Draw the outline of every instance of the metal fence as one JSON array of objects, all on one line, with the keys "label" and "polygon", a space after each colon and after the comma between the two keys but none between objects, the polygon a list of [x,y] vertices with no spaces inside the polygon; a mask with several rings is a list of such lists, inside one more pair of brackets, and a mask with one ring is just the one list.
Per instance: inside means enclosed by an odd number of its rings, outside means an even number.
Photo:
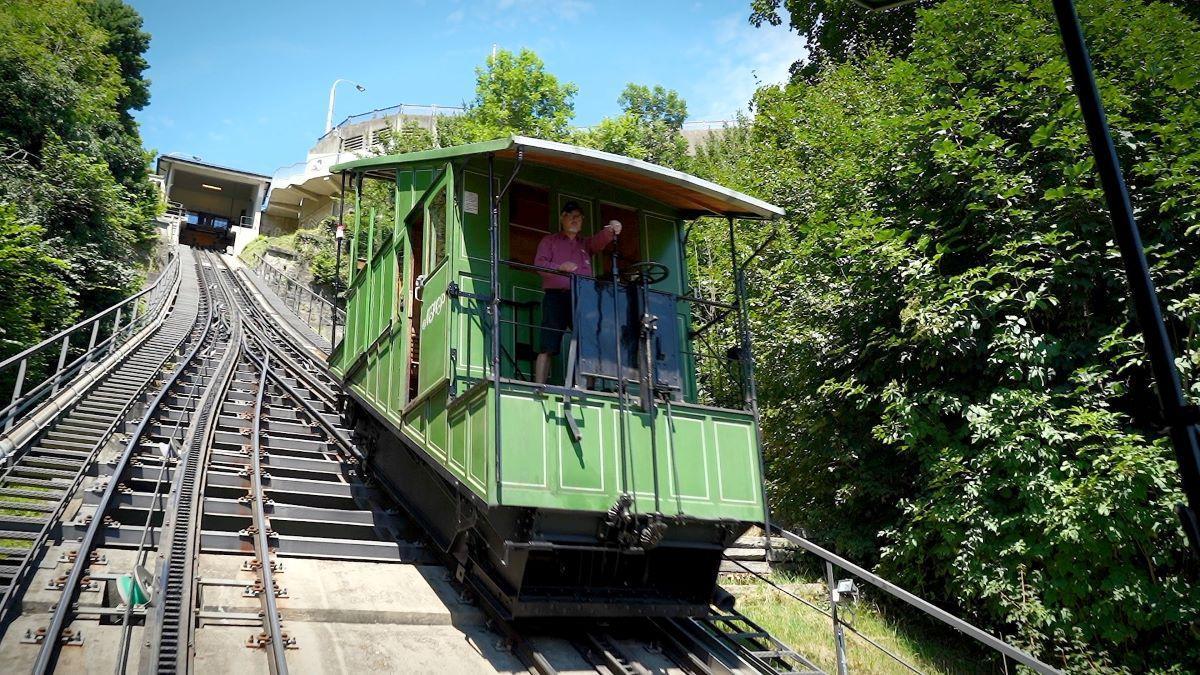
[{"label": "metal fence", "polygon": [[311,290],[308,285],[303,283],[272,265],[263,257],[258,260],[253,269],[260,279],[266,282],[285,305],[290,309],[314,331],[332,345],[335,317],[338,325],[344,326],[346,317],[344,310],[336,306],[334,301]]},{"label": "metal fence", "polygon": [[157,315],[164,302],[168,301],[179,273],[179,255],[174,254],[160,275],[143,290],[31,347],[0,362],[0,391],[11,391],[7,406],[0,410],[0,429],[7,432],[15,422],[89,369],[98,361],[117,350]]},{"label": "metal fence", "polygon": [[[859,597],[860,590],[854,580],[868,584],[915,608],[931,619],[968,637],[999,656],[1003,662],[1003,670],[1009,673],[1009,662],[1019,664],[1038,673],[1057,674],[1061,671],[1024,651],[878,576],[795,533],[772,526],[773,534],[809,554],[816,556],[824,569],[828,610],[792,593],[736,561],[731,561],[758,576],[792,599],[825,616],[830,622],[834,649],[835,671],[838,675],[845,675],[849,672],[846,633],[851,633],[866,645],[881,652],[909,672],[922,673],[919,668],[859,631],[845,616],[845,609]],[[839,579],[844,573],[851,576]]]}]

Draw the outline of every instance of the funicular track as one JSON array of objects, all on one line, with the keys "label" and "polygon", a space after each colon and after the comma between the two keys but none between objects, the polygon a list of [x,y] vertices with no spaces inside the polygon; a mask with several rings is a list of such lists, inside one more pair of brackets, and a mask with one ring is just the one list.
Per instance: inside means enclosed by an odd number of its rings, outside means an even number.
[{"label": "funicular track", "polygon": [[100,380],[25,447],[18,450],[0,472],[0,552],[0,635],[11,622],[18,608],[19,598],[43,552],[45,543],[58,533],[60,522],[70,503],[70,498],[83,482],[97,457],[122,430],[121,419],[137,407],[142,396],[152,388],[161,369],[174,353],[191,339],[197,328],[193,317],[205,300],[186,289],[176,299],[174,310],[163,324],[123,359],[119,368]]},{"label": "funicular track", "polygon": [[[124,481],[138,447],[152,440],[145,436],[147,414],[175,387],[189,360],[176,361],[178,354],[201,341],[207,325],[208,296],[195,281],[196,271],[192,256],[186,251],[181,254],[181,282],[170,313],[156,331],[126,357],[16,458],[3,477],[5,496],[22,499],[6,512],[36,511],[41,517],[5,515],[11,522],[37,526],[25,531],[22,563],[4,595],[4,641],[9,644],[19,639],[37,646],[34,670],[42,673],[52,668],[61,644],[78,644],[82,635],[67,626],[74,615],[106,615],[107,610],[79,594],[96,589],[105,575],[92,573],[92,563],[104,564],[104,556],[95,550],[120,523],[109,515],[109,506],[121,500],[127,491]],[[142,415],[133,433],[128,433],[127,420]],[[35,581],[35,571],[51,569],[49,578]],[[51,542],[62,539],[56,560]],[[22,618],[25,625],[14,626]]]},{"label": "funicular track", "polygon": [[[232,271],[216,256],[207,254],[223,301],[230,308],[231,345],[203,410],[211,412],[204,428],[196,428],[199,452],[193,459],[201,474],[197,488],[203,517],[190,525],[192,548],[180,551],[179,569],[193,569],[192,597],[167,597],[164,602],[190,613],[163,624],[162,643],[156,658],[157,672],[186,672],[213,657],[212,650],[261,650],[269,673],[288,672],[288,648],[300,646],[287,630],[291,610],[278,601],[288,597],[285,571],[304,560],[385,563],[430,561],[419,536],[382,493],[365,483],[359,473],[358,458],[338,420],[334,382],[316,368],[255,307]],[[191,650],[167,651],[167,645],[189,645]],[[190,540],[175,532],[175,541]]]},{"label": "funicular track", "polygon": [[[489,626],[501,636],[502,642],[529,670],[546,675],[589,668],[601,673],[638,675],[665,672],[681,672],[703,675],[728,673],[805,674],[824,672],[810,660],[789,648],[736,610],[714,608],[708,616],[689,619],[629,619],[559,621],[552,625],[535,623],[522,624],[505,619],[499,606],[490,602],[484,589],[473,586],[461,589],[465,596],[472,597],[487,617]],[[334,407],[340,386],[313,350],[301,348],[257,306],[244,282],[231,269],[228,274],[244,316],[251,318],[261,335],[269,336],[276,354],[298,368],[314,391],[321,391]],[[351,444],[349,432],[334,426],[339,443],[358,460],[363,459]],[[382,486],[402,505],[403,499],[383,481]],[[452,570],[454,562],[443,557],[443,562]],[[373,481],[382,477],[368,476]]]},{"label": "funicular track", "polygon": [[[298,610],[286,588],[297,565],[442,562],[403,511],[399,494],[364,473],[363,461],[338,413],[340,387],[313,349],[297,344],[260,307],[247,283],[215,254],[185,251],[185,279],[173,310],[157,334],[113,372],[52,431],[5,473],[0,489],[50,494],[37,522],[43,530],[29,551],[42,550],[60,532],[64,544],[51,580],[21,618],[23,644],[35,672],[74,671],[99,643],[108,643],[100,669],[111,672],[203,672],[231,662],[246,671],[279,673],[304,669],[294,654],[323,646],[295,633],[312,626],[313,606]],[[481,611],[504,647],[492,655],[494,667],[508,670],[518,663],[540,673],[588,670],[604,673],[771,673],[820,671],[735,613],[716,612],[703,620],[625,619],[523,623],[506,621],[479,588],[458,587]],[[48,465],[43,458],[78,459],[72,476],[35,473]],[[69,434],[94,429],[96,441],[84,456],[60,430]],[[341,566],[347,585],[371,588],[370,572]],[[73,494],[82,496],[78,514],[61,516]],[[78,491],[92,457],[98,478]],[[149,402],[142,407],[136,399],[147,391]],[[402,654],[407,646],[397,642],[390,649]]]}]

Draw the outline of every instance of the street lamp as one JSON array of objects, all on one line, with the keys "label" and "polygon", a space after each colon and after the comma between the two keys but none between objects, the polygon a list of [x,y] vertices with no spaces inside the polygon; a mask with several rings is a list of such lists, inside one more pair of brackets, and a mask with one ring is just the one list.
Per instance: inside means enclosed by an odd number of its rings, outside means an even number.
[{"label": "street lamp", "polygon": [[[1160,404],[1174,448],[1187,504],[1178,504],[1175,509],[1194,552],[1200,553],[1200,457],[1200,408],[1188,404],[1184,397],[1156,291],[1150,274],[1125,183],[1095,80],[1089,55],[1073,0],[1052,0],[1066,55],[1115,233],[1155,382]],[[882,10],[910,3],[915,0],[853,0],[858,4],[870,10]]]},{"label": "street lamp", "polygon": [[332,128],[336,88],[339,83],[345,82],[353,84],[359,93],[367,91],[364,86],[356,82],[342,78],[338,78],[333,83],[330,89],[325,130],[326,135]]}]

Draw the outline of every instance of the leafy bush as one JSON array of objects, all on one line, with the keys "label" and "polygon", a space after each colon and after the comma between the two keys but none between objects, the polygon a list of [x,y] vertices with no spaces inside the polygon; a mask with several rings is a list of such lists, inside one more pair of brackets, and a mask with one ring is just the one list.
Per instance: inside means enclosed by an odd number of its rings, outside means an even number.
[{"label": "leafy bush", "polygon": [[[779,241],[752,273],[752,317],[759,362],[794,364],[759,372],[773,505],[778,515],[919,592],[933,596],[1026,645],[1048,660],[1078,669],[1165,670],[1200,661],[1197,571],[1171,507],[1182,497],[1117,253],[1049,3],[946,1],[919,13],[910,53],[902,59],[880,53],[822,70],[811,80],[759,91],[752,129],[726,139],[729,148],[697,157],[698,170],[788,207]],[[1200,29],[1175,6],[1138,0],[1078,3],[1150,259],[1191,396],[1200,396],[1200,153]]]},{"label": "leafy bush", "polygon": [[157,234],[152,220],[161,206],[147,176],[150,155],[143,150],[131,112],[148,102],[147,83],[141,76],[149,39],[136,12],[118,0],[52,0],[45,2],[18,0],[0,5],[0,210],[17,243],[4,242],[18,258],[27,260],[15,285],[5,288],[23,288],[41,301],[26,311],[26,299],[8,294],[12,320],[3,326],[8,335],[0,345],[0,358],[42,338],[81,315],[90,315],[124,298],[139,286]]}]

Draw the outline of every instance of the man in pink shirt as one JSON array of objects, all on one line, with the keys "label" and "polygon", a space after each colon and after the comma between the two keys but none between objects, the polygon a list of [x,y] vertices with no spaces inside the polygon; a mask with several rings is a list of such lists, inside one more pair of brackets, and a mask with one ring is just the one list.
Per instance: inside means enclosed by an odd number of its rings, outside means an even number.
[{"label": "man in pink shirt", "polygon": [[[591,237],[579,237],[584,222],[582,212],[577,202],[569,201],[564,206],[560,215],[560,233],[546,235],[539,243],[534,262],[539,267],[577,275],[592,276],[591,256],[607,247],[620,232],[623,225],[617,220],[610,221],[602,231]],[[543,282],[544,296],[542,306],[542,320],[539,341],[540,349],[535,362],[535,383],[545,383],[549,373],[552,357],[559,353],[563,334],[573,328],[571,292],[571,276],[549,272],[539,272]]]}]

